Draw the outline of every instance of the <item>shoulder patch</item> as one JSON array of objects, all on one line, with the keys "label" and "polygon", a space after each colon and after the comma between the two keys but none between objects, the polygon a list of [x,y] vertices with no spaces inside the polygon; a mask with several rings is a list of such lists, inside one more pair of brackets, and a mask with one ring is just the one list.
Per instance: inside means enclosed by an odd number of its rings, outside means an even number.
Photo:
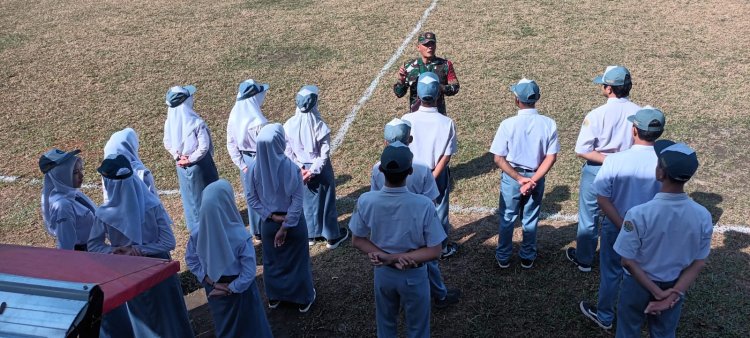
[{"label": "shoulder patch", "polygon": [[630,221],[625,221],[623,225],[623,229],[627,232],[631,232],[634,230],[634,226],[632,222]]},{"label": "shoulder patch", "polygon": [[584,119],[583,124],[583,126],[589,126],[589,121],[586,117],[586,119]]}]

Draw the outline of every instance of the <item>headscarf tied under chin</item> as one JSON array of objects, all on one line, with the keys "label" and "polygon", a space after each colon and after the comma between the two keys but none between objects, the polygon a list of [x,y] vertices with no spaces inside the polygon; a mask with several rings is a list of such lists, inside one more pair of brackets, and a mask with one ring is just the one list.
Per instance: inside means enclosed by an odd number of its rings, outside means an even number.
[{"label": "headscarf tied under chin", "polygon": [[232,129],[231,132],[237,144],[241,147],[248,131],[252,128],[268,123],[260,108],[263,104],[269,87],[267,84],[257,84],[254,80],[250,79],[242,82],[239,87],[237,98],[229,116],[229,124]]},{"label": "headscarf tied under chin", "polygon": [[196,242],[196,249],[200,263],[204,268],[208,277],[214,281],[218,281],[222,274],[237,258],[236,254],[250,237],[242,218],[235,204],[234,193],[230,184],[226,180],[222,179],[208,185],[203,191],[201,207],[199,214],[199,225],[191,234]]},{"label": "headscarf tied under chin", "polygon": [[165,133],[168,133],[170,138],[170,150],[175,151],[179,154],[190,154],[194,149],[184,149],[185,145],[185,140],[204,122],[193,109],[193,94],[195,91],[195,87],[191,86],[180,87],[179,85],[168,89],[166,103],[168,107],[168,116],[165,125]]},{"label": "headscarf tied under chin", "polygon": [[330,134],[330,129],[322,119],[318,110],[318,104],[319,92],[318,87],[310,85],[302,87],[295,97],[296,107],[295,115],[284,124],[285,129],[290,138],[294,138],[302,144],[305,151],[312,154],[319,155],[320,149],[318,149],[319,141]]},{"label": "headscarf tied under chin", "polygon": [[108,201],[100,206],[96,211],[96,217],[108,225],[114,228],[124,235],[134,244],[142,244],[142,229],[145,222],[145,216],[147,211],[161,204],[158,198],[150,192],[143,181],[133,175],[133,171],[127,158],[122,155],[109,155],[97,170],[102,175],[104,186],[109,197]]},{"label": "headscarf tied under chin", "polygon": [[[52,236],[56,236],[56,224],[53,224],[51,219],[52,217],[51,206],[57,201],[61,199],[74,199],[78,193],[78,189],[73,186],[73,172],[77,161],[79,160],[77,156],[73,155],[68,157],[45,172],[41,197],[41,206],[43,218],[47,232]],[[63,152],[58,150],[59,154]]]},{"label": "headscarf tied under chin", "polygon": [[261,201],[264,200],[271,200],[283,191],[286,196],[291,196],[293,192],[297,189],[297,184],[301,184],[299,180],[289,180],[289,177],[300,176],[299,169],[285,154],[286,144],[285,133],[283,127],[277,123],[267,125],[262,128],[256,140],[257,144],[256,161],[253,167],[252,177],[257,183],[256,190]]}]

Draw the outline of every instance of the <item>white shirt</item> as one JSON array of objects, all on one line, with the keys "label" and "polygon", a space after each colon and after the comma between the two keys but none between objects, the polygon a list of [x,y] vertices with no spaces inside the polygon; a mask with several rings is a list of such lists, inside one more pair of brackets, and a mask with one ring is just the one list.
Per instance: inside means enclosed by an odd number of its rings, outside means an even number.
[{"label": "white shirt", "polygon": [[609,98],[605,104],[589,112],[585,118],[581,127],[576,144],[575,153],[582,154],[597,151],[606,155],[628,149],[633,144],[632,133],[632,122],[627,120],[628,117],[635,114],[640,108],[638,105],[632,102],[627,98]]},{"label": "white shirt", "polygon": [[616,208],[620,216],[624,216],[627,211],[634,206],[648,202],[658,193],[662,184],[656,180],[655,173],[657,158],[653,146],[639,145],[633,145],[630,149],[607,156],[593,182],[594,192],[598,195],[608,198]]},{"label": "white shirt", "polygon": [[457,141],[456,128],[453,120],[439,113],[436,107],[421,107],[415,112],[406,114],[401,118],[410,122],[412,126],[411,133],[413,137],[413,142],[408,145],[414,156],[413,162],[417,162],[427,165],[431,170],[435,168],[441,156],[446,155],[454,155],[457,151]]},{"label": "white shirt", "polygon": [[[430,169],[424,165],[416,163],[412,163],[413,173],[406,178],[406,186],[409,191],[413,193],[423,195],[434,201],[440,194],[435,180]],[[382,189],[385,184],[385,175],[379,170],[380,162],[378,161],[373,167],[371,175],[371,191],[377,191]]]},{"label": "white shirt", "polygon": [[389,254],[403,253],[423,247],[433,247],[441,244],[446,237],[446,234],[437,215],[434,203],[424,196],[411,193],[404,187],[393,188],[385,187],[381,191],[368,192],[360,196],[357,201],[355,210],[351,218],[349,225],[353,235],[359,237],[368,237],[378,247]]},{"label": "white shirt", "polygon": [[234,135],[232,126],[228,123],[227,130],[227,150],[233,162],[240,170],[244,170],[247,166],[244,161],[240,151],[247,151],[256,152],[256,139],[259,132],[263,125],[260,125],[249,128],[245,134],[244,139],[237,141]]},{"label": "white shirt", "polygon": [[650,202],[633,207],[627,212],[623,226],[614,245],[614,250],[624,258],[634,260],[645,272],[651,280],[662,282],[670,282],[676,280],[682,271],[696,260],[705,259],[709,256],[713,228],[711,216],[708,210],[688,197],[686,193],[658,193]]},{"label": "white shirt", "polygon": [[554,120],[546,116],[539,114],[537,109],[520,109],[517,115],[502,121],[493,140],[490,150],[493,154],[506,157],[506,159],[512,166],[530,170],[536,170],[547,155],[559,153],[559,147],[556,124]]}]

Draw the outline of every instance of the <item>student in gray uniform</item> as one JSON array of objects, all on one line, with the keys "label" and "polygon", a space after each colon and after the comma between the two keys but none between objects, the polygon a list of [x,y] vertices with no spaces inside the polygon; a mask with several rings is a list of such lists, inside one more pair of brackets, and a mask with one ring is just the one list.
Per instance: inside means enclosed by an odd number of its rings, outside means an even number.
[{"label": "student in gray uniform", "polygon": [[519,253],[522,269],[532,269],[537,253],[536,235],[544,189],[545,177],[556,161],[559,146],[555,121],[548,117],[540,114],[535,107],[540,97],[540,90],[535,81],[523,78],[516,84],[511,86],[510,90],[514,95],[514,101],[519,110],[516,116],[511,117],[501,122],[490,149],[494,156],[495,163],[502,171],[501,177],[499,207],[502,213],[499,224],[498,246],[495,252],[495,257],[499,267],[504,269],[509,267],[512,253],[512,241],[514,225],[520,213],[522,218],[523,239]]},{"label": "student in gray uniform", "polygon": [[[454,304],[458,303],[461,293],[459,289],[449,289],[445,286],[438,263],[438,261],[431,261],[426,263],[428,270],[428,275],[430,282],[431,295],[436,308],[444,308]],[[417,163],[412,163],[412,173],[406,179],[406,186],[409,191],[413,193],[423,195],[434,201],[439,195],[436,183],[432,174],[427,166]],[[414,139],[410,136],[411,124],[407,121],[399,119],[394,119],[385,126],[384,133],[386,146],[405,147]],[[380,160],[374,166],[371,175],[371,191],[377,191],[382,189],[385,184],[385,175],[380,170]]]},{"label": "student in gray uniform", "polygon": [[[233,162],[239,169],[246,202],[248,198],[249,184],[249,168],[255,163],[256,149],[256,138],[261,128],[268,122],[261,109],[269,88],[269,84],[261,84],[249,79],[240,83],[234,105],[230,113],[227,125],[227,150]],[[247,203],[250,232],[260,240],[260,216]]]},{"label": "student in gray uniform", "polygon": [[628,118],[632,123],[632,136],[635,142],[630,149],[609,155],[596,176],[593,187],[597,195],[598,204],[605,215],[601,223],[600,264],[600,280],[597,305],[593,306],[583,301],[578,304],[583,314],[605,330],[611,329],[614,319],[618,293],[623,271],[620,256],[614,251],[613,246],[623,222],[623,217],[631,207],[650,201],[662,186],[656,179],[654,169],[657,163],[657,158],[653,148],[654,141],[664,132],[665,118],[662,112],[650,106],[647,106]]},{"label": "student in gray uniform", "polygon": [[318,110],[319,92],[318,87],[309,85],[302,87],[295,97],[296,105],[295,115],[288,120],[283,126],[288,143],[287,154],[300,169],[305,187],[303,207],[308,230],[308,245],[312,246],[320,236],[326,239],[328,249],[335,249],[349,237],[349,231],[338,227],[336,204],[335,179],[332,164],[330,158],[330,129],[323,120]]},{"label": "student in gray uniform", "polygon": [[41,210],[45,226],[49,234],[56,238],[56,246],[60,249],[83,251],[87,251],[87,243],[90,231],[95,221],[95,212],[96,204],[89,199],[84,193],[79,190],[83,181],[83,160],[77,156],[80,150],[67,152],[57,149],[51,149],[40,157],[39,162],[40,169],[44,175],[43,187],[41,195]]},{"label": "student in gray uniform", "polygon": [[385,187],[379,191],[367,192],[359,197],[349,225],[353,235],[353,245],[367,255],[374,268],[374,287],[376,306],[377,334],[381,338],[398,336],[397,323],[400,307],[404,310],[406,321],[407,337],[430,337],[430,292],[427,268],[424,263],[437,259],[441,251],[441,244],[446,235],[437,216],[434,204],[429,198],[409,192],[405,186],[406,178],[412,171],[412,153],[405,147],[387,146],[381,156],[381,170],[385,176]]},{"label": "student in gray uniform", "polygon": [[651,201],[631,208],[624,217],[624,222],[613,248],[621,257],[625,272],[620,288],[617,318],[616,338],[639,337],[644,320],[648,321],[650,337],[675,337],[685,294],[705,265],[710,250],[713,227],[711,216],[707,209],[689,198],[683,187],[695,173],[699,165],[695,151],[685,144],[660,139],[653,146],[658,158],[655,177],[662,183],[660,191]]}]

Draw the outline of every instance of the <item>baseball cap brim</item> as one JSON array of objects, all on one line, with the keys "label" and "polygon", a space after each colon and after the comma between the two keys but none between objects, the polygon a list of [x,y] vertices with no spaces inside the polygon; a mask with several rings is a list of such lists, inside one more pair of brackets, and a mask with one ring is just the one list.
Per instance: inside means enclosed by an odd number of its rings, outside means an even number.
[{"label": "baseball cap brim", "polygon": [[197,90],[197,88],[193,85],[187,85],[183,87],[189,94],[191,97]]},{"label": "baseball cap brim", "polygon": [[39,165],[41,172],[45,174],[57,166],[80,153],[81,151],[77,149],[61,154],[58,153],[53,149],[42,155],[39,160]]},{"label": "baseball cap brim", "polygon": [[599,75],[593,79],[593,83],[598,84],[605,84],[603,79],[603,75]]}]

